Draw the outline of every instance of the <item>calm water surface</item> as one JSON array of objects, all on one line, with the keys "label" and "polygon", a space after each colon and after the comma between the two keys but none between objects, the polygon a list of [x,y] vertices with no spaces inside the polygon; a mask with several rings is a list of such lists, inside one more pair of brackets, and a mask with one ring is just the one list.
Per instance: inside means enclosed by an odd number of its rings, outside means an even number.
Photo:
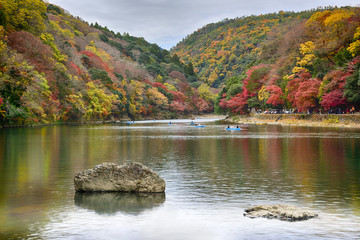
[{"label": "calm water surface", "polygon": [[[313,128],[243,125],[243,131],[225,131],[222,123],[206,122],[206,128],[194,128],[184,121],[175,121],[169,126],[166,121],[149,121],[127,125],[123,124],[94,126],[61,126],[34,128],[0,129],[0,239],[191,239],[350,239],[360,238],[360,131]],[[165,194],[146,195],[124,194],[75,194],[73,180],[74,174],[103,162],[113,162],[121,164],[128,161],[137,161],[149,166],[165,179],[167,186]],[[295,204],[318,213],[318,218],[300,222],[287,222],[263,219],[250,219],[243,216],[244,209],[256,204],[269,204],[273,203]]]}]

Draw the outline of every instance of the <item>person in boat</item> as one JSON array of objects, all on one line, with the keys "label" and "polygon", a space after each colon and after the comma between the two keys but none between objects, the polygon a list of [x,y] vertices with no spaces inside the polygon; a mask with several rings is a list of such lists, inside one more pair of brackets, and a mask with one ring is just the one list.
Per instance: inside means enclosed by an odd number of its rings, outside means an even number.
[{"label": "person in boat", "polygon": [[228,128],[230,128],[229,124],[227,127]]},{"label": "person in boat", "polygon": [[236,128],[238,129],[239,127],[237,124]]}]

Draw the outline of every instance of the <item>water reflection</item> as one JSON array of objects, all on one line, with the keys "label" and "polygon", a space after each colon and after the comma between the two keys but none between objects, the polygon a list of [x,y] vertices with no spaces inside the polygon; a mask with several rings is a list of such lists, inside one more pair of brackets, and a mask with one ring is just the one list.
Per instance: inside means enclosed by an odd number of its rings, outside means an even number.
[{"label": "water reflection", "polygon": [[[335,130],[312,128],[298,128],[271,126],[242,126],[243,131],[235,132],[226,132],[223,125],[206,124],[206,128],[196,129],[185,123],[178,123],[171,125],[154,123],[145,125],[139,123],[131,126],[123,125],[81,126],[60,126],[39,128],[13,129],[0,129],[0,239],[4,233],[6,238],[20,238],[27,239],[32,234],[46,230],[54,234],[54,239],[63,230],[73,234],[76,230],[72,221],[79,218],[78,213],[86,215],[79,221],[90,221],[94,217],[111,222],[113,217],[124,224],[131,218],[133,224],[126,225],[131,232],[133,225],[141,221],[146,225],[146,219],[159,219],[165,223],[172,223],[174,211],[180,219],[177,223],[181,225],[188,216],[181,216],[185,212],[191,212],[192,219],[199,219],[199,229],[203,223],[214,225],[219,222],[236,224],[244,208],[257,203],[288,203],[311,208],[323,216],[335,217],[339,219],[333,229],[347,237],[348,226],[360,226],[360,133],[356,130]],[[120,194],[76,194],[74,199],[73,177],[77,173],[103,162],[113,162],[121,164],[127,161],[136,161],[147,165],[165,179],[167,186],[166,195],[147,196]],[[329,231],[326,224],[315,224],[316,231],[326,235]],[[63,214],[71,216],[68,222],[62,222]],[[231,226],[224,226],[223,231],[231,232]],[[240,230],[255,234],[253,228]],[[86,239],[87,230],[84,228],[84,239]],[[214,210],[218,211],[216,216],[212,216]],[[114,225],[114,235],[118,231]],[[108,227],[103,225],[99,229]]]},{"label": "water reflection", "polygon": [[74,199],[76,205],[80,207],[85,209],[92,210],[99,214],[114,214],[118,212],[134,215],[138,215],[145,211],[161,206],[165,201],[165,193],[123,193],[113,192],[99,193],[76,192]]}]

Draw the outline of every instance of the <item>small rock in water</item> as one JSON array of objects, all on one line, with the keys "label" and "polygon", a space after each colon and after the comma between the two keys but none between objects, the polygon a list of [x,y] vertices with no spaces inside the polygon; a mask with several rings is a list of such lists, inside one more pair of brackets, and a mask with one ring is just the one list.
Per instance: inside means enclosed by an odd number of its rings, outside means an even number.
[{"label": "small rock in water", "polygon": [[280,204],[276,204],[274,205],[260,205],[246,209],[244,215],[244,216],[252,218],[263,217],[263,218],[276,219],[288,221],[299,221],[306,220],[317,217],[318,215],[312,212],[292,205]]},{"label": "small rock in water", "polygon": [[92,169],[85,170],[77,174],[74,179],[75,191],[96,192],[133,192],[156,193],[165,192],[165,181],[153,171],[142,164],[130,162],[123,165],[118,165],[114,163],[105,163],[97,165]]}]

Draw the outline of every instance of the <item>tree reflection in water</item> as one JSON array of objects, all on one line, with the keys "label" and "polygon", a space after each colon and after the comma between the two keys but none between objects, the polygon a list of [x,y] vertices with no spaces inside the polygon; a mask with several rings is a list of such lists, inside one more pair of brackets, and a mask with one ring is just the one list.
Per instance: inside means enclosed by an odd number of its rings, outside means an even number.
[{"label": "tree reflection in water", "polygon": [[76,192],[74,199],[76,205],[84,209],[93,210],[97,213],[101,215],[105,214],[108,215],[114,214],[118,212],[134,215],[138,215],[147,210],[149,210],[162,205],[165,201],[165,193],[132,193],[110,192]]}]

